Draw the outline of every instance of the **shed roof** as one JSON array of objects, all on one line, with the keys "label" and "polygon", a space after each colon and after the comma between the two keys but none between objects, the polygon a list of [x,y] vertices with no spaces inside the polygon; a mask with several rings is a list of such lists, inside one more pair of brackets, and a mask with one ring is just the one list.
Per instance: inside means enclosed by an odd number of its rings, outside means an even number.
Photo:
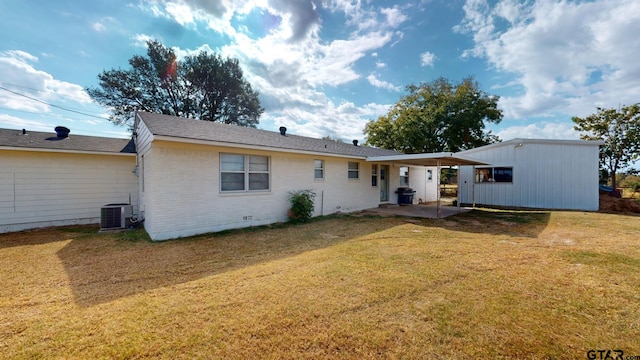
[{"label": "shed roof", "polygon": [[130,139],[124,139],[77,135],[72,134],[65,138],[60,138],[54,133],[29,131],[6,129],[0,129],[0,149],[16,149],[38,151],[97,153],[135,154],[135,143]]},{"label": "shed roof", "polygon": [[406,154],[394,156],[378,157],[371,157],[366,160],[369,161],[386,161],[398,163],[406,165],[433,166],[453,166],[476,165],[487,165],[487,163],[465,157],[455,153],[448,152],[446,153],[433,153],[411,154]]},{"label": "shed roof", "polygon": [[227,144],[236,146],[241,145],[262,147],[281,151],[296,152],[306,152],[364,158],[372,156],[398,155],[402,153],[394,151],[365,146],[354,146],[353,144],[288,134],[284,136],[277,132],[200,120],[188,119],[174,116],[143,112],[139,112],[138,116],[144,123],[149,130],[156,138],[182,142],[191,142],[196,141],[223,145]]},{"label": "shed roof", "polygon": [[521,146],[524,144],[560,145],[583,146],[599,146],[604,144],[604,141],[584,140],[576,140],[554,139],[534,139],[517,138],[509,140],[495,143],[471,149],[458,152],[458,154],[465,156],[475,152],[488,150],[493,148],[497,148],[507,146]]}]

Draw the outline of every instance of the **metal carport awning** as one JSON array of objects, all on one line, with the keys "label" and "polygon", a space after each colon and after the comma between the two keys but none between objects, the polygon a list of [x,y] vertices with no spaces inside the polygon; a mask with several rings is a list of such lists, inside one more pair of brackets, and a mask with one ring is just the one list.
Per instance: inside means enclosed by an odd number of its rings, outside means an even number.
[{"label": "metal carport awning", "polygon": [[[434,153],[408,154],[384,156],[368,157],[366,162],[380,162],[395,163],[405,165],[428,166],[436,166],[439,179],[441,166],[463,166],[490,165],[487,163],[469,158],[453,153],[449,152],[447,153]],[[438,184],[437,199],[437,217],[440,218],[440,190]],[[459,197],[460,185],[458,188],[458,197],[457,206],[460,207],[460,201]]]}]

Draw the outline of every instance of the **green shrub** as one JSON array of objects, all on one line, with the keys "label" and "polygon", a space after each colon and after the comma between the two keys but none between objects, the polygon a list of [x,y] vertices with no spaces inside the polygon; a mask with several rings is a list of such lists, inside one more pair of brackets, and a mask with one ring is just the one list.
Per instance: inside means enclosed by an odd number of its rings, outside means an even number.
[{"label": "green shrub", "polygon": [[290,197],[291,207],[288,213],[289,222],[296,223],[308,222],[311,218],[314,210],[314,198],[316,194],[310,190],[301,190],[296,192],[290,192]]}]

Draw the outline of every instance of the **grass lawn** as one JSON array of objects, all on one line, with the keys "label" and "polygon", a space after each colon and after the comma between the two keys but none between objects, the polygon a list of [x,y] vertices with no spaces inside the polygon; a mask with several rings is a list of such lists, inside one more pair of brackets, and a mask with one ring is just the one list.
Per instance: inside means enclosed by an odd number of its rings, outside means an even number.
[{"label": "grass lawn", "polygon": [[597,213],[567,212],[514,212],[478,210],[441,220],[349,216],[317,220],[309,224],[237,231],[152,244],[142,231],[98,235],[96,227],[66,227],[0,235],[0,359],[62,358],[83,359],[114,358],[353,358],[457,358],[586,359],[588,350],[619,349],[627,355],[640,355],[640,217]]}]

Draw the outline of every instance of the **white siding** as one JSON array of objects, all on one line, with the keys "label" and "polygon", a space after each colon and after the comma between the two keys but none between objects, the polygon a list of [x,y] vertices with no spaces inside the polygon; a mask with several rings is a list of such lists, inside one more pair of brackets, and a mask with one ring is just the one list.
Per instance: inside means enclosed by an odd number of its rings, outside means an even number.
[{"label": "white siding", "polygon": [[[414,204],[418,204],[421,199],[424,202],[432,202],[437,200],[438,180],[437,167],[427,167],[416,166],[410,167],[409,176],[409,186],[416,191],[414,198]],[[428,173],[429,169],[431,172],[431,180],[428,179],[429,174]]]},{"label": "white siding", "polygon": [[15,151],[0,151],[0,233],[47,226],[87,223],[98,223],[100,219],[100,207],[108,203],[124,203],[136,200],[137,179],[133,171],[136,157],[124,155],[97,155],[45,152]]},{"label": "white siding", "polygon": [[[144,164],[145,178],[145,228],[153,240],[161,240],[230,229],[287,221],[287,212],[290,207],[289,192],[308,189],[316,192],[314,216],[342,212],[350,212],[379,206],[379,188],[371,186],[371,164],[363,160],[359,161],[359,179],[348,179],[348,161],[358,161],[352,159],[248,150],[201,145],[196,145],[159,141],[154,141],[150,151],[145,154]],[[221,153],[230,153],[266,155],[270,157],[270,192],[220,193],[219,159]],[[314,179],[314,159],[325,160],[325,176],[323,180]],[[392,170],[390,188],[399,182],[398,175]]]},{"label": "white siding", "polygon": [[467,157],[490,163],[492,167],[513,166],[513,183],[474,183],[473,168],[469,166],[461,167],[460,174],[460,189],[461,202],[500,206],[553,209],[597,210],[599,205],[598,192],[598,146],[586,143],[541,141],[539,144],[532,140],[519,143],[508,142],[501,145],[475,149],[463,153]]},{"label": "white siding", "polygon": [[136,125],[135,134],[135,141],[137,153],[137,162],[139,178],[138,184],[138,188],[139,218],[144,219],[146,216],[146,208],[145,197],[146,183],[149,175],[146,169],[145,162],[146,164],[151,154],[150,152],[153,136],[146,126],[143,121],[138,121]]}]

